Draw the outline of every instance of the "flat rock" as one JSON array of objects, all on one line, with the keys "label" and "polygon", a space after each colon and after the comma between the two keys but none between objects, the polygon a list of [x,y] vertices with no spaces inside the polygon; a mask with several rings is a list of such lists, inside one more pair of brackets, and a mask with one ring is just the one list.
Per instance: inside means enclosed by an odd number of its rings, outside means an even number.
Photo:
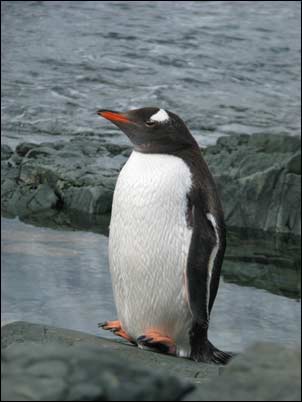
[{"label": "flat rock", "polygon": [[299,345],[294,350],[274,343],[257,343],[239,355],[235,356],[229,365],[225,367],[196,363],[187,359],[177,358],[139,349],[123,342],[114,341],[75,331],[24,322],[14,322],[3,326],[1,338],[2,358],[2,400],[8,401],[19,400],[134,400],[241,401],[301,401],[301,350]]},{"label": "flat rock", "polygon": [[181,400],[186,393],[194,388],[188,380],[193,379],[198,383],[217,375],[219,368],[214,366],[201,365],[186,359],[180,359],[139,349],[123,342],[113,341],[80,332],[24,322],[13,322],[2,327],[1,343],[2,353],[2,400],[10,401],[16,400]]}]

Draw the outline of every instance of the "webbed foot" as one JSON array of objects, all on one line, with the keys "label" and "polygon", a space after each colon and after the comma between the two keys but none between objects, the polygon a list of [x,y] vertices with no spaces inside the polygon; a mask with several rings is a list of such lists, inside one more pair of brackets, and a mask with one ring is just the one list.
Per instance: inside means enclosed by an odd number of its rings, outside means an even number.
[{"label": "webbed foot", "polygon": [[120,337],[121,337],[134,344],[136,344],[136,343],[123,329],[119,320],[115,320],[117,321],[107,321],[103,323],[99,323],[98,326],[100,328],[111,331],[111,332]]},{"label": "webbed foot", "polygon": [[202,344],[202,345],[197,348],[197,350],[192,350],[191,353],[191,359],[197,362],[211,363],[223,365],[227,364],[232,358],[234,356],[230,353],[221,351],[218,349],[207,340]]},{"label": "webbed foot", "polygon": [[161,335],[158,331],[153,330],[149,330],[151,331],[147,331],[144,335],[138,337],[137,340],[138,346],[142,348],[148,348],[153,349],[159,352],[174,355],[176,354],[176,345],[174,341],[170,337]]}]

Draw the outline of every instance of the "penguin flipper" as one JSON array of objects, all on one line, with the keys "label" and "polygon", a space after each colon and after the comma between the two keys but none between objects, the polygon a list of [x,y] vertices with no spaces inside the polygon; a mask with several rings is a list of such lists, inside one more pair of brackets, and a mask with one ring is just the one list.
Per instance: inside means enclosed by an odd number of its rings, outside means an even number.
[{"label": "penguin flipper", "polygon": [[192,325],[190,333],[191,357],[193,360],[219,364],[225,364],[230,360],[231,355],[225,352],[219,350],[208,341],[208,328],[211,310],[217,292],[220,274],[220,270],[225,247],[224,230],[221,237],[220,228],[219,224],[223,223],[223,218],[219,213],[215,216],[209,213],[210,209],[205,195],[199,190],[195,190],[190,193],[190,202],[191,212],[188,213],[193,229],[187,264],[187,285],[189,306],[192,314]]}]

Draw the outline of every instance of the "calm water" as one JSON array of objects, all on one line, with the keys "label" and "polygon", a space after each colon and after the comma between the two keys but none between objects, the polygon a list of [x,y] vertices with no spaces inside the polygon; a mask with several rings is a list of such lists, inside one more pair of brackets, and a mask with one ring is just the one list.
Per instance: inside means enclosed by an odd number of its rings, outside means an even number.
[{"label": "calm water", "polygon": [[[13,220],[2,218],[2,239],[1,308],[2,320],[25,320],[80,330],[104,336],[110,336],[106,331],[98,331],[97,323],[116,317],[108,268],[107,253],[108,238],[100,234],[75,231],[58,231],[53,229],[36,227]],[[233,262],[225,260],[224,268],[225,272],[240,271],[229,280],[226,275],[222,281],[212,314],[211,327],[211,339],[218,346],[227,350],[239,351],[252,343],[260,340],[277,342],[289,345],[294,345],[300,342],[301,330],[301,313],[300,294],[298,288],[299,274],[293,269],[280,275],[280,284],[276,279],[277,267],[270,266],[270,275],[262,265],[263,272],[257,272],[258,282],[255,287],[240,284],[246,273],[254,269],[255,263],[237,262],[235,267]],[[291,290],[292,297],[286,297],[280,292],[287,281]],[[262,281],[259,287],[259,280],[262,276]],[[287,288],[284,294],[289,293]]]},{"label": "calm water", "polygon": [[180,114],[188,124],[199,143],[205,145],[215,142],[217,137],[233,132],[250,133],[254,132],[300,134],[300,2],[282,1],[261,2],[209,1],[146,2],[142,1],[84,1],[49,2],[45,1],[2,1],[1,5],[2,13],[2,96],[1,100],[2,134],[4,142],[13,145],[22,141],[47,141],[71,136],[84,132],[110,136],[112,141],[125,142],[125,138],[109,124],[100,121],[94,111],[100,107],[121,110],[150,105],[161,106]]}]

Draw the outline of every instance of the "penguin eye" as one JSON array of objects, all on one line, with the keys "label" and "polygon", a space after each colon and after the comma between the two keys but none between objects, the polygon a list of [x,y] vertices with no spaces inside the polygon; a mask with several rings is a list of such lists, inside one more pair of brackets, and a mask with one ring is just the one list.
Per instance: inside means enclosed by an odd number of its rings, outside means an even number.
[{"label": "penguin eye", "polygon": [[145,123],[146,126],[151,127],[155,125],[155,121],[149,120],[148,119]]}]

